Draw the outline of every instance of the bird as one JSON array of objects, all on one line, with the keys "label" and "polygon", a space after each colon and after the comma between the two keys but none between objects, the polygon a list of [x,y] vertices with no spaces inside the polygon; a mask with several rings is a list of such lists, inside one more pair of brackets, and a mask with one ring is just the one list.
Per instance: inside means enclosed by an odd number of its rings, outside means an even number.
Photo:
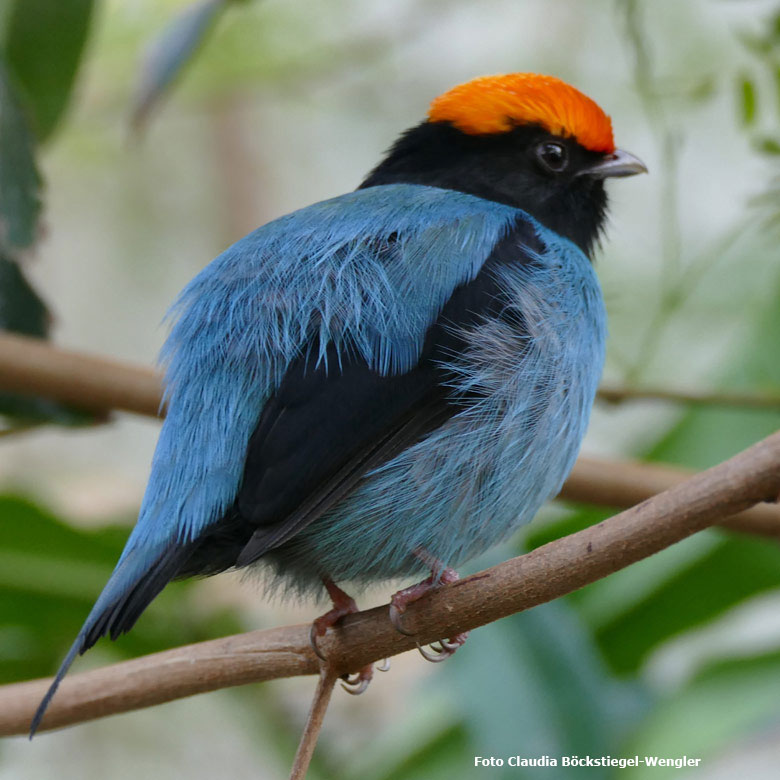
[{"label": "bird", "polygon": [[[337,583],[361,587],[374,581],[430,575],[391,598],[390,617],[402,632],[404,608],[426,591],[457,578],[456,567],[505,539],[557,493],[576,460],[605,360],[606,314],[592,256],[602,238],[607,211],[606,179],[647,172],[640,159],[615,147],[611,119],[592,99],[559,78],[531,73],[510,73],[471,79],[434,98],[423,121],[404,132],[354,191],[300,209],[252,231],[213,260],[183,290],[170,310],[172,325],[161,353],[166,411],[138,518],[115,569],[74,641],[32,721],[31,737],[71,663],[106,634],[115,639],[130,628],[167,583],[178,578],[260,566],[285,595],[330,594],[334,608],[312,623],[312,644],[357,605]],[[466,640],[462,634],[441,642],[435,651],[446,658]],[[371,677],[370,667],[346,682],[361,691]]]}]

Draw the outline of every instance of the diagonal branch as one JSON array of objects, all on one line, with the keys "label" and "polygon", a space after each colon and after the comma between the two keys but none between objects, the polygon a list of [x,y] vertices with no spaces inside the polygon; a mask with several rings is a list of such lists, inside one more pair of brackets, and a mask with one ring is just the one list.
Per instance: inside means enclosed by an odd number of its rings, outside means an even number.
[{"label": "diagonal branch", "polygon": [[[409,606],[404,623],[417,637],[401,636],[388,621],[386,605],[345,617],[341,627],[325,636],[318,644],[337,673],[348,672],[414,647],[416,640],[426,643],[472,629],[570,593],[669,546],[756,503],[775,500],[780,492],[780,431],[730,459],[616,516],[433,592]],[[309,626],[298,625],[232,636],[166,651],[66,678],[43,721],[44,730],[153,705],[202,692],[248,683],[319,672],[318,662],[308,642]],[[0,687],[0,735],[23,734],[50,680],[37,680]]]}]

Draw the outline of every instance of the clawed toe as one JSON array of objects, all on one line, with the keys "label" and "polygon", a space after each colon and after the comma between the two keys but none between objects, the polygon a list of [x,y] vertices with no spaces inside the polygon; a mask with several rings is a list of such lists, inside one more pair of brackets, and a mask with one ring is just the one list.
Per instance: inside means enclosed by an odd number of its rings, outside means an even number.
[{"label": "clawed toe", "polygon": [[336,625],[344,616],[357,612],[358,608],[355,601],[328,579],[324,579],[323,582],[333,602],[333,608],[323,615],[314,620],[310,629],[310,644],[315,654],[322,662],[326,663],[327,659],[318,647],[317,638],[325,635],[328,629]]},{"label": "clawed toe", "polygon": [[391,603],[389,609],[389,617],[390,621],[396,630],[400,633],[407,636],[412,636],[415,634],[409,631],[404,628],[402,621],[405,608],[398,605],[391,600]]},{"label": "clawed toe", "polygon": [[369,665],[352,675],[345,675],[342,679],[342,688],[351,695],[360,695],[367,689],[373,677],[373,666]]},{"label": "clawed toe", "polygon": [[[323,664],[327,666],[329,662],[318,646],[318,638],[323,636],[345,616],[359,611],[355,601],[328,579],[323,579],[324,584],[333,602],[333,608],[312,622],[309,635],[313,651]],[[368,665],[355,674],[342,676],[342,686],[350,695],[360,695],[367,689],[373,677],[374,669],[373,665]],[[387,672],[390,668],[390,660],[386,659],[376,667],[378,671]]]},{"label": "clawed toe", "polygon": [[[411,632],[404,627],[402,619],[408,605],[443,584],[448,584],[458,580],[458,573],[448,567],[442,569],[440,563],[426,554],[417,552],[416,556],[440,572],[438,577],[433,574],[422,582],[399,591],[392,596],[389,609],[389,619],[393,626],[398,632],[407,636],[414,636],[414,632]],[[445,660],[450,657],[465,643],[468,633],[460,633],[448,639],[442,639],[431,644],[428,651],[417,642],[417,647],[421,655],[430,662],[437,663]]]},{"label": "clawed toe", "polygon": [[448,659],[464,644],[468,636],[468,632],[457,635],[448,640],[442,639],[429,645],[430,650],[426,650],[425,647],[417,643],[417,648],[421,655],[428,661],[434,663],[438,663]]}]

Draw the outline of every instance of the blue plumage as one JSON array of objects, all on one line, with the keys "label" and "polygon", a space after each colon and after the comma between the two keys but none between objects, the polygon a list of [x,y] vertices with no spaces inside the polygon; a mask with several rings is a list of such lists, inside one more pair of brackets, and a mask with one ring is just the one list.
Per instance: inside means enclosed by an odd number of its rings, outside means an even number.
[{"label": "blue plumage", "polygon": [[291,362],[317,334],[321,351],[313,360],[325,360],[325,346],[335,344],[341,354],[356,353],[381,374],[404,373],[415,364],[427,330],[456,286],[474,278],[498,240],[509,230],[518,210],[463,194],[414,185],[392,185],[361,190],[313,205],[269,223],[245,237],[213,261],[184,289],[173,309],[178,318],[165,345],[167,416],[160,436],[138,522],[125,550],[148,545],[150,556],[173,537],[186,542],[223,515],[236,496],[247,445],[262,408]]},{"label": "blue plumage", "polygon": [[[213,573],[258,562],[271,568],[286,592],[306,592],[325,586],[335,607],[312,624],[313,639],[357,607],[336,583],[347,580],[359,583],[431,570],[432,578],[392,596],[389,617],[399,631],[402,611],[426,589],[457,576],[450,569],[508,536],[558,490],[573,464],[585,432],[604,357],[606,319],[599,286],[588,257],[602,229],[608,204],[603,180],[647,171],[639,159],[614,147],[610,118],[589,98],[559,80],[533,73],[475,79],[434,100],[427,120],[405,132],[355,192],[304,208],[254,231],[214,260],[185,288],[171,312],[174,324],[162,353],[167,408],[139,518],[115,569],[32,720],[32,735],[73,659],[107,634],[114,638],[129,629],[166,583],[177,577]],[[466,639],[462,633],[441,644],[438,660],[453,653]],[[358,673],[351,692],[362,692],[373,674],[370,665]]]},{"label": "blue plumage", "polygon": [[[480,399],[427,436],[366,476],[355,491],[323,517],[300,532],[278,558],[277,573],[293,579],[300,588],[317,588],[320,570],[336,581],[369,582],[376,579],[412,575],[426,567],[408,552],[421,548],[445,565],[455,567],[506,538],[518,526],[531,520],[545,500],[557,494],[573,465],[585,432],[604,361],[606,318],[599,283],[588,259],[577,247],[525,216],[546,249],[529,262],[500,269],[500,285],[512,302],[504,318],[487,320],[465,333],[466,351],[448,361],[455,395]],[[530,250],[517,245],[517,257]],[[524,329],[515,327],[522,317]]]},{"label": "blue plumage", "polygon": [[167,411],[138,521],[115,570],[65,660],[33,723],[33,731],[73,659],[103,634],[124,631],[183,563],[169,552],[196,539],[229,511],[239,489],[248,442],[263,408],[294,359],[316,341],[313,364],[326,360],[329,346],[340,360],[356,356],[381,375],[404,374],[416,364],[428,330],[455,289],[475,279],[494,249],[520,221],[533,231],[543,251],[517,244],[517,255],[529,261],[497,270],[497,282],[525,327],[514,327],[511,310],[499,319],[485,319],[461,334],[468,348],[447,362],[453,396],[479,397],[478,401],[363,478],[352,493],[268,558],[298,591],[317,587],[323,570],[330,578],[362,581],[407,574],[421,567],[410,551],[421,546],[445,564],[453,566],[494,544],[535,514],[542,502],[556,493],[574,461],[585,429],[604,357],[605,317],[597,279],[584,252],[519,209],[463,193],[421,185],[393,184],[364,189],[302,209],[254,231],[214,260],[183,291],[172,311],[176,321],[164,348]]}]

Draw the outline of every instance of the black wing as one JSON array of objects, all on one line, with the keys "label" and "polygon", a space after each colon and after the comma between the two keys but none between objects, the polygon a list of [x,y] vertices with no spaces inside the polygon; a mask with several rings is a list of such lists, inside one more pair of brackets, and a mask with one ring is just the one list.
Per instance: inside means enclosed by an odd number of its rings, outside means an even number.
[{"label": "black wing", "polygon": [[[448,389],[449,377],[443,363],[463,350],[462,331],[488,317],[503,317],[506,306],[495,272],[501,265],[533,262],[534,253],[543,249],[531,226],[521,219],[513,233],[500,241],[476,278],[456,289],[427,335],[418,364],[404,375],[382,376],[357,357],[340,358],[334,348],[327,349],[327,360],[315,366],[310,356],[319,354],[316,343],[291,365],[274,395],[266,404],[249,443],[242,484],[232,510],[200,538],[201,542],[179,574],[213,573],[235,566],[247,565],[271,549],[278,547],[320,516],[352,490],[364,474],[395,456],[454,415],[469,399],[453,398]],[[522,327],[514,310],[512,316],[515,327]]]}]

